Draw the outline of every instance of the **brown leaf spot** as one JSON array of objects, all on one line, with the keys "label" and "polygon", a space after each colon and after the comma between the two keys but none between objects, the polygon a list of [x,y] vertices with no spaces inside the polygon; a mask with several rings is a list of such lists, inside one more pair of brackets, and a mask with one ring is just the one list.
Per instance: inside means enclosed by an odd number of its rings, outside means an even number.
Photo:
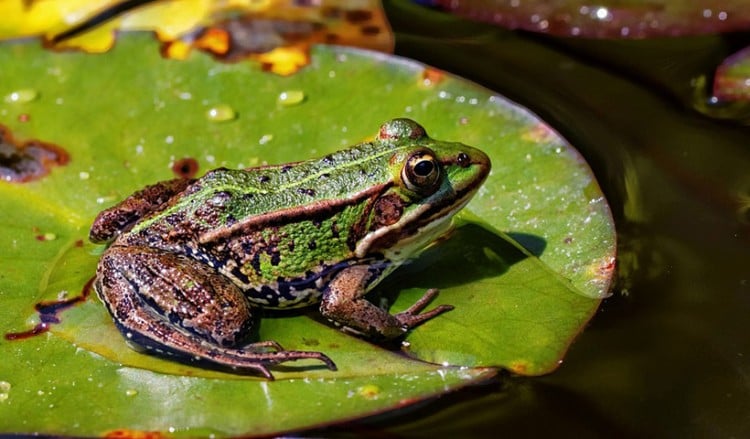
[{"label": "brown leaf spot", "polygon": [[193,158],[187,157],[189,158],[183,158],[174,162],[172,166],[172,170],[177,177],[188,179],[193,178],[197,173],[199,169],[199,165],[197,161]]},{"label": "brown leaf spot", "polygon": [[15,140],[7,127],[0,125],[0,179],[10,182],[26,182],[39,179],[47,174],[52,166],[61,166],[69,163],[69,155],[59,146],[37,140],[31,140],[21,143]]},{"label": "brown leaf spot", "polygon": [[163,433],[156,431],[144,431],[124,429],[117,429],[105,433],[104,437],[108,439],[161,439],[169,437]]},{"label": "brown leaf spot", "polygon": [[363,35],[370,36],[378,35],[381,31],[381,29],[377,26],[367,25],[369,26],[364,26],[361,28],[361,32]]},{"label": "brown leaf spot", "polygon": [[442,82],[445,77],[445,75],[443,71],[432,68],[425,68],[422,72],[421,79],[422,83],[425,87],[429,87],[433,86]]},{"label": "brown leaf spot", "polygon": [[345,12],[344,16],[346,20],[353,24],[360,23],[368,21],[372,18],[373,14],[370,10],[350,10]]}]

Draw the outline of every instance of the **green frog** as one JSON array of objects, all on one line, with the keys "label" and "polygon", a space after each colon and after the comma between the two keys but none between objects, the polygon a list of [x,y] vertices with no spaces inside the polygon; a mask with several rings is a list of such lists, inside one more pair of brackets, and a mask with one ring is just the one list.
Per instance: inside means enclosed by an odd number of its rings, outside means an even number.
[{"label": "green frog", "polygon": [[344,330],[378,342],[403,336],[410,328],[453,308],[446,304],[422,313],[438,291],[432,288],[408,309],[394,315],[368,301],[364,295],[400,264],[449,231],[452,216],[470,200],[490,172],[490,160],[482,151],[462,144],[432,140],[421,125],[409,119],[394,119],[383,124],[374,140],[314,160],[244,169],[214,169],[198,179],[173,179],[145,187],[113,207],[99,213],[90,230],[90,241],[110,244],[99,261],[94,286],[118,328],[133,348],[244,373],[257,373],[273,380],[269,365],[311,358],[336,371],[335,363],[323,352],[286,350],[274,341],[247,342],[254,325],[253,309],[290,309],[319,304],[319,313]]}]

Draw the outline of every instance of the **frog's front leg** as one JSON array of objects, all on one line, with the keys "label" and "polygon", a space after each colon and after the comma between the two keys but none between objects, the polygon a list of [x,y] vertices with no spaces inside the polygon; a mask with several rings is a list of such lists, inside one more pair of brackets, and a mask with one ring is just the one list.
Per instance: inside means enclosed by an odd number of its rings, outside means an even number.
[{"label": "frog's front leg", "polygon": [[437,294],[438,290],[430,289],[416,302],[406,310],[398,314],[392,315],[367,300],[364,296],[367,291],[367,286],[371,279],[377,275],[377,269],[362,265],[355,265],[340,271],[329,283],[324,293],[320,307],[321,314],[347,329],[371,339],[392,339],[400,336],[410,329],[442,313],[454,308],[449,305],[441,305],[425,313],[420,313]]},{"label": "frog's front leg", "polygon": [[335,370],[335,365],[327,356],[319,352],[303,351],[285,351],[277,343],[269,341],[241,346],[242,341],[252,326],[251,308],[243,293],[229,280],[205,265],[186,257],[147,247],[127,247],[113,246],[105,252],[99,263],[95,285],[96,292],[106,305],[119,329],[130,343],[144,347],[151,352],[172,355],[189,361],[198,360],[236,369],[254,371],[273,379],[267,365],[308,358],[320,360],[331,370]]}]

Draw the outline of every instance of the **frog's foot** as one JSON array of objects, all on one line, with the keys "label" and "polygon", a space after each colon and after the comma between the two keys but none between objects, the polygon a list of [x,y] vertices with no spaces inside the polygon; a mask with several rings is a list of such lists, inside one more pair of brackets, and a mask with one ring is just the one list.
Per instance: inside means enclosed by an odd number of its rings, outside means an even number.
[{"label": "frog's foot", "polygon": [[454,308],[449,305],[441,305],[427,312],[420,313],[439,292],[435,289],[428,290],[423,297],[406,310],[400,313],[393,315],[371,303],[363,297],[366,292],[366,285],[373,275],[369,266],[355,265],[342,270],[328,285],[321,301],[320,310],[322,315],[341,327],[344,331],[354,333],[376,341],[383,339],[395,339],[402,336],[410,329],[442,313]]},{"label": "frog's foot", "polygon": [[424,295],[405,311],[394,315],[397,320],[407,328],[412,328],[447,311],[454,309],[453,305],[440,305],[428,312],[420,313],[439,293],[438,289],[433,288],[426,291]]},{"label": "frog's foot", "polygon": [[[210,351],[204,358],[196,357],[196,360],[206,359],[212,363],[231,368],[238,371],[247,370],[257,372],[270,380],[274,379],[272,373],[268,370],[268,366],[292,361],[308,359],[319,360],[331,371],[337,370],[335,363],[326,355],[320,352],[312,351],[301,351],[285,350],[275,341],[255,343],[239,349],[218,348]],[[276,350],[272,352],[266,352],[255,350],[259,347],[271,347]]]},{"label": "frog's foot", "polygon": [[[319,360],[330,370],[337,370],[335,363],[326,355],[320,352],[312,351],[300,351],[286,350],[278,343],[274,341],[264,341],[250,344],[240,348],[218,347],[183,330],[177,328],[157,319],[149,318],[148,330],[162,335],[157,342],[154,338],[138,332],[131,325],[130,329],[121,322],[118,326],[128,340],[137,344],[135,348],[145,348],[145,352],[166,356],[170,356],[185,362],[203,362],[231,369],[240,372],[250,372],[259,374],[270,380],[275,379],[268,366],[294,361],[308,359]],[[132,316],[138,319],[138,311]]]}]

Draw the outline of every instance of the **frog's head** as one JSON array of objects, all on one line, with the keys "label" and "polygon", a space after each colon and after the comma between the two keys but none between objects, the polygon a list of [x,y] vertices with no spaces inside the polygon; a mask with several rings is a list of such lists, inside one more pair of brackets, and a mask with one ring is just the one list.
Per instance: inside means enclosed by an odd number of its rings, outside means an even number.
[{"label": "frog's head", "polygon": [[489,157],[478,149],[459,143],[437,141],[428,137],[424,128],[410,119],[394,119],[382,125],[375,141],[388,145],[393,152],[389,157],[387,165],[391,176],[392,185],[375,200],[369,215],[368,232],[356,245],[356,255],[363,256],[368,253],[382,253],[392,260],[401,260],[421,249],[449,230],[453,215],[468,203],[489,174],[491,165]]}]

